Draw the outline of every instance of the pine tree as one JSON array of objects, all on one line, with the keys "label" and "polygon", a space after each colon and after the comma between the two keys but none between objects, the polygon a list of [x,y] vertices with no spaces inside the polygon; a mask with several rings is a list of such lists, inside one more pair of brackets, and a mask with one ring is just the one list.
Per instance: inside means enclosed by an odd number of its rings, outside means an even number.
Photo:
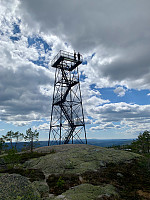
[{"label": "pine tree", "polygon": [[150,132],[146,130],[146,132],[145,130],[142,134],[141,132],[140,134],[136,140],[132,142],[131,146],[133,147],[131,148],[137,151],[137,152],[146,153],[150,153]]},{"label": "pine tree", "polygon": [[26,129],[26,135],[24,137],[25,141],[29,141],[30,145],[30,147],[31,153],[33,151],[34,143],[34,141],[38,141],[39,133],[39,131],[38,133],[36,129],[34,132],[32,131],[30,127],[27,131]]},{"label": "pine tree", "polygon": [[12,131],[8,131],[6,135],[4,136],[5,135],[2,136],[5,141],[9,141],[12,149],[13,147],[12,140],[14,136],[14,132]]},{"label": "pine tree", "polygon": [[18,130],[17,133],[16,131],[13,135],[14,140],[15,138],[15,150],[16,148],[16,147],[19,141],[23,140],[24,136],[22,132],[21,134]]},{"label": "pine tree", "polygon": [[4,146],[5,142],[3,138],[0,138],[0,155],[2,151]]}]

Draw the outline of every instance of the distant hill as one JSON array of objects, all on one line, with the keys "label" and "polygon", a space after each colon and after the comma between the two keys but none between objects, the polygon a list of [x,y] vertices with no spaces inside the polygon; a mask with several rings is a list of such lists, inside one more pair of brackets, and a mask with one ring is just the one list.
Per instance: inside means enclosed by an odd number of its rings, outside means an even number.
[{"label": "distant hill", "polygon": [[92,145],[104,147],[110,147],[114,145],[123,145],[132,144],[130,143],[134,140],[132,139],[89,139],[88,142],[89,145]]},{"label": "distant hill", "polygon": [[[121,145],[132,144],[130,143],[134,140],[132,139],[88,139],[88,145],[93,145],[103,147],[110,147],[114,145]],[[38,147],[48,146],[48,141],[37,141],[39,142],[35,142],[37,148]],[[26,142],[19,142],[17,145],[17,150],[20,151],[21,151],[22,148],[24,148],[24,144],[29,144]],[[10,143],[5,143],[9,146],[7,147],[10,148]],[[77,142],[75,142],[75,144],[80,144]],[[15,143],[12,144],[15,146]],[[72,142],[68,143],[71,144],[71,143]],[[84,140],[83,141],[84,143]]]}]

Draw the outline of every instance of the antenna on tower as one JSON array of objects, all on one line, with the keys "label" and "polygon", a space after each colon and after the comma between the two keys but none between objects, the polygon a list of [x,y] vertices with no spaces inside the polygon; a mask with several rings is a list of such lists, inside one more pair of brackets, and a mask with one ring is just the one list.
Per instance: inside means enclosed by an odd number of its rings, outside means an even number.
[{"label": "antenna on tower", "polygon": [[50,127],[48,145],[52,145],[74,143],[87,143],[86,133],[85,126],[84,118],[82,101],[81,94],[79,78],[78,66],[82,63],[83,59],[80,53],[76,54],[76,52],[72,53],[60,50],[58,54],[54,58],[51,63],[52,67],[56,68],[55,75],[54,89],[52,106],[51,115]]}]

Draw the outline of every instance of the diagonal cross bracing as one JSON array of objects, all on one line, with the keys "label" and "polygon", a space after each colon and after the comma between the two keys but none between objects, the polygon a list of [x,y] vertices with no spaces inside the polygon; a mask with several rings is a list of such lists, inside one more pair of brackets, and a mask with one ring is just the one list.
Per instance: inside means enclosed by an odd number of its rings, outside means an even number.
[{"label": "diagonal cross bracing", "polygon": [[[75,54],[67,53],[69,52],[60,51],[54,58],[52,61],[52,67],[56,68],[54,89],[51,116],[49,136],[49,140],[48,145],[59,144],[66,144],[72,141],[72,144],[76,138],[82,143],[83,143],[82,139],[84,139],[87,144],[85,125],[83,111],[82,102],[79,79],[78,67],[82,62],[82,56],[79,54],[77,59]],[[79,138],[81,134],[82,138]]]}]

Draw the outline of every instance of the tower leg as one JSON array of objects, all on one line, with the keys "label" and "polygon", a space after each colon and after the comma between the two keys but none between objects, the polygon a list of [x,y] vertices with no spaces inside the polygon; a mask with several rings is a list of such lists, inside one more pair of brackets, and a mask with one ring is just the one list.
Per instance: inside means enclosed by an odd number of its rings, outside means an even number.
[{"label": "tower leg", "polygon": [[75,140],[79,143],[83,143],[81,137],[84,138],[85,136],[85,143],[87,144],[86,132],[84,118],[83,109],[79,79],[78,67],[82,62],[82,56],[80,55],[80,60],[74,59],[74,55],[62,51],[56,56],[52,62],[52,67],[56,67],[55,78],[53,98],[50,127],[48,145],[59,144],[67,144],[70,142],[73,144]]}]

